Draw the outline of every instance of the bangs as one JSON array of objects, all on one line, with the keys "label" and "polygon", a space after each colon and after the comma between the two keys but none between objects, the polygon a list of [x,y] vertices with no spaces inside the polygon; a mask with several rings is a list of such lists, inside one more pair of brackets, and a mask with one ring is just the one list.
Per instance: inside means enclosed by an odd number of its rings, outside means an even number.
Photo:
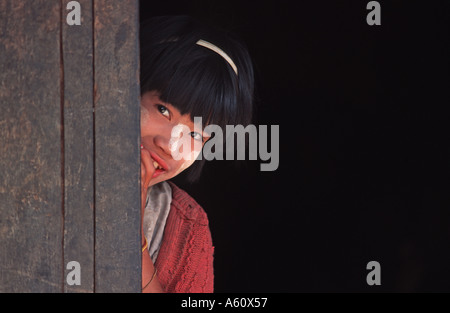
[{"label": "bangs", "polygon": [[[243,123],[238,117],[241,115],[238,104],[238,79],[231,67],[218,54],[211,53],[204,48],[194,44],[193,47],[183,47],[186,54],[178,55],[173,50],[165,49],[149,72],[153,74],[146,80],[146,86],[142,86],[143,91],[155,90],[159,92],[161,100],[171,104],[179,110],[181,114],[189,114],[192,120],[196,117],[202,117],[203,128],[210,124],[215,124],[221,127],[225,127],[225,125]],[[172,41],[171,46],[178,45]],[[189,58],[184,57],[189,54]]]}]

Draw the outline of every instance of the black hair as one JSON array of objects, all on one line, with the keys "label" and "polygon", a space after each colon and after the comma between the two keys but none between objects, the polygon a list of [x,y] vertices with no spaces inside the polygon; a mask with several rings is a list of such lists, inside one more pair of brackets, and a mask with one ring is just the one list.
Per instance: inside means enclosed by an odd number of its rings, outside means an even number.
[{"label": "black hair", "polygon": [[[233,35],[229,33],[204,24],[188,16],[163,16],[152,18],[141,23],[140,36],[140,71],[141,95],[149,91],[158,91],[162,101],[172,104],[183,114],[188,114],[192,117],[202,117],[204,127],[208,124],[216,124],[224,129],[225,125],[247,125],[251,122],[253,107],[254,80],[252,63],[245,45]],[[223,50],[233,61],[237,68],[237,74],[226,60],[219,54],[195,43],[199,40],[203,40],[211,43]],[[199,177],[205,161],[204,157],[202,160],[194,162],[190,169],[188,180],[195,181]]]}]

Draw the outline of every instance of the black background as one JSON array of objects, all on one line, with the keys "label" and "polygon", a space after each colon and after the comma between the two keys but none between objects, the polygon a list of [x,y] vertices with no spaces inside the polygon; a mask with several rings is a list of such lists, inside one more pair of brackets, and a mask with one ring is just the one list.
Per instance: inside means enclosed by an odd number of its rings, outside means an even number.
[{"label": "black background", "polygon": [[[184,183],[182,175],[174,181],[192,195],[208,213],[215,250],[215,292],[423,292],[450,291],[450,247],[449,114],[445,111],[449,103],[450,1],[381,1],[381,26],[369,26],[366,22],[368,1],[141,1],[141,18],[171,14],[187,14],[235,32],[247,44],[255,65],[257,110],[254,125],[280,125],[280,165],[275,172],[260,172],[260,161],[209,161],[199,182],[195,184]],[[381,264],[381,286],[367,286],[367,263],[373,259]]]}]

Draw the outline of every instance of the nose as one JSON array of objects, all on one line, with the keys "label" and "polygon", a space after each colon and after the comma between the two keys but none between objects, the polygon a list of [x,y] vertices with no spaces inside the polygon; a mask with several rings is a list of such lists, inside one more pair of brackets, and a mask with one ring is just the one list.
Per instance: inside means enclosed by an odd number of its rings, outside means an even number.
[{"label": "nose", "polygon": [[164,129],[160,129],[158,133],[158,135],[154,136],[154,142],[155,146],[159,149],[159,152],[163,154],[163,157],[172,157],[170,147],[170,143],[172,127],[164,127]]}]

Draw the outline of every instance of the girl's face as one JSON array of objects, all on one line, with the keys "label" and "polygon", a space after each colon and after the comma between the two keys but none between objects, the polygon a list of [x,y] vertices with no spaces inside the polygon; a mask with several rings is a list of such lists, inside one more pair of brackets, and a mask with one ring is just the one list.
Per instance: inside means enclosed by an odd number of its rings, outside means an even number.
[{"label": "girl's face", "polygon": [[[143,94],[141,98],[141,145],[149,152],[155,168],[155,172],[150,182],[150,186],[169,179],[175,176],[185,169],[192,165],[209,136],[198,131],[202,125],[195,126],[189,114],[181,115],[179,110],[170,104],[160,100],[158,91],[151,91]],[[181,129],[188,132],[188,136],[178,136]],[[178,152],[190,156],[180,158]],[[184,147],[189,147],[191,151],[182,151]],[[186,145],[186,140],[191,140],[190,144]]]}]

